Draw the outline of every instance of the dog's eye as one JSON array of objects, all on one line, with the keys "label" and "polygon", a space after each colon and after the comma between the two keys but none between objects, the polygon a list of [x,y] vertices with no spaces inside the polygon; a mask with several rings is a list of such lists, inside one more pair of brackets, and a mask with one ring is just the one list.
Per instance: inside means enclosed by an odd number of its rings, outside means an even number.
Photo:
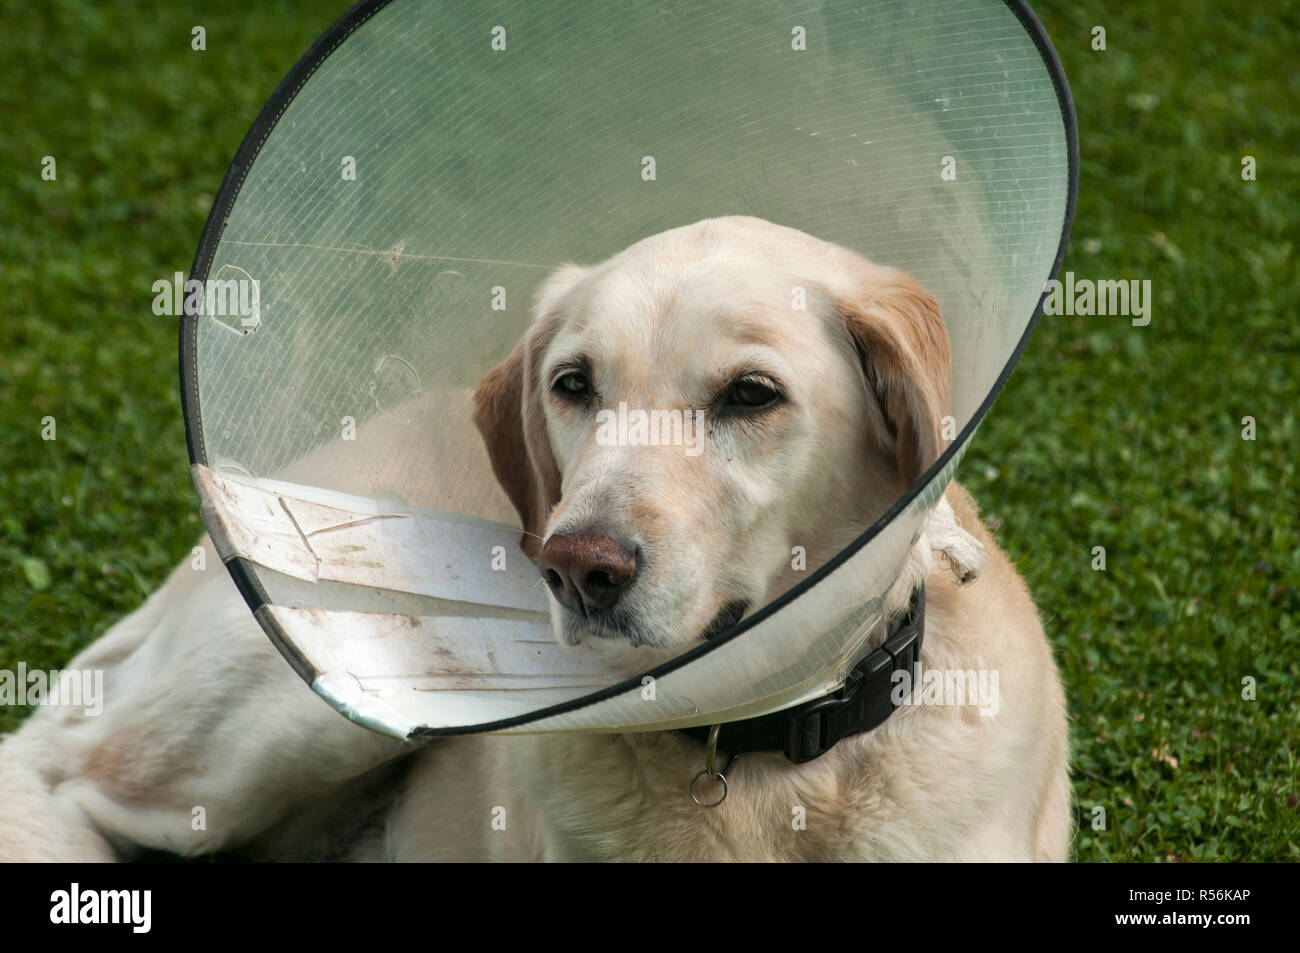
[{"label": "dog's eye", "polygon": [[723,400],[724,409],[747,411],[766,408],[779,402],[782,398],[782,394],[766,380],[759,378],[742,378],[731,385],[725,394]]},{"label": "dog's eye", "polygon": [[586,375],[578,371],[569,371],[556,379],[552,386],[552,390],[563,399],[574,401],[585,401],[591,397],[591,384]]}]

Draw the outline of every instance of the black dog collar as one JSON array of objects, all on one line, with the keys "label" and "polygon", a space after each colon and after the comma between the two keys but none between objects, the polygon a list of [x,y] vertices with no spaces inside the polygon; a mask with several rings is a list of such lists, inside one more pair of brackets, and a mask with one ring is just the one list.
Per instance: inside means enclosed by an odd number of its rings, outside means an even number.
[{"label": "black dog collar", "polygon": [[[918,662],[923,638],[925,598],[923,584],[914,591],[907,612],[890,625],[884,645],[867,656],[849,673],[843,687],[831,695],[798,706],[759,717],[721,724],[717,747],[733,755],[757,751],[782,751],[793,763],[803,763],[819,757],[844,738],[874,729],[890,717],[896,706],[893,701],[894,673],[900,671],[912,672]],[[710,726],[697,726],[679,731],[706,744]]]}]

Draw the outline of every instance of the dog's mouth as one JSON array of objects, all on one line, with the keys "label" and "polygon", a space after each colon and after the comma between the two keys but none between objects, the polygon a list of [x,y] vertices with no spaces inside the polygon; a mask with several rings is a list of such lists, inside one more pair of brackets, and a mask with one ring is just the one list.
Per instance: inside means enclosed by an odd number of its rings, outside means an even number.
[{"label": "dog's mouth", "polygon": [[743,617],[749,606],[748,600],[734,600],[724,606],[700,636],[705,641],[709,641],[738,622]]},{"label": "dog's mouth", "polygon": [[612,609],[590,611],[584,614],[577,613],[564,606],[561,610],[564,619],[565,643],[572,645],[581,643],[585,635],[608,640],[623,641],[634,647],[655,645],[657,641],[635,615],[624,611],[619,606]]},{"label": "dog's mouth", "polygon": [[[570,609],[563,610],[569,621],[567,643],[572,644],[580,643],[582,634],[604,639],[626,641],[631,647],[664,647],[663,640],[650,631],[635,615],[616,609],[590,613],[580,619]],[[749,608],[748,600],[732,600],[725,605],[698,636],[700,640],[709,641],[738,622]]]}]

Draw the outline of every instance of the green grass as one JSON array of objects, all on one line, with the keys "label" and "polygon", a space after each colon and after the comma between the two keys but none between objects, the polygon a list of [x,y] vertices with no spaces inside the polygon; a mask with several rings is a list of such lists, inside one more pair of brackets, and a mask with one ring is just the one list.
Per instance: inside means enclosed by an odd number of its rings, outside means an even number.
[{"label": "green grass", "polygon": [[[1206,3],[1135,2],[1101,10],[1058,0],[1037,6],[1065,64],[1079,111],[1082,163],[1079,209],[1066,268],[1081,278],[1150,278],[1156,299],[1151,326],[1135,329],[1124,318],[1046,318],[960,470],[1035,594],[1064,674],[1072,719],[1076,795],[1086,823],[1103,806],[1107,829],[1080,828],[1078,860],[1300,860],[1300,698],[1300,540],[1296,481],[1300,274],[1295,255],[1300,91],[1300,14],[1279,4],[1268,12],[1226,13]],[[174,321],[151,314],[151,281],[189,266],[212,196],[244,132],[279,80],[331,19],[317,4],[99,5],[5,3],[0,152],[0,289],[0,667],[57,667],[140,602],[190,549],[201,530],[188,472],[177,392]],[[190,51],[190,26],[207,27],[208,51]],[[58,158],[58,182],[40,180],[40,158]],[[0,730],[14,729],[25,712],[0,708]],[[1242,182],[1240,160],[1255,155],[1259,180]],[[1107,52],[1089,48],[1096,23],[1107,27]],[[39,436],[46,415],[57,418],[57,441]],[[1257,440],[1241,439],[1243,416],[1256,419]],[[1091,569],[1094,546],[1106,548],[1107,570]],[[1241,698],[1246,676],[1256,679],[1256,700]]]}]

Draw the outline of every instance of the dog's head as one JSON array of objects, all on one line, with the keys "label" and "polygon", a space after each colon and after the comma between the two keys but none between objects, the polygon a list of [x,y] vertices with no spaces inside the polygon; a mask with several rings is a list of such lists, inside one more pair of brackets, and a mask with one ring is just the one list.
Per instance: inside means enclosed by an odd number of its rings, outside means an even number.
[{"label": "dog's head", "polygon": [[539,291],[532,326],[511,356],[487,375],[476,392],[476,419],[499,482],[518,511],[525,531],[522,544],[548,585],[556,637],[571,645],[595,635],[608,647],[651,647],[666,656],[697,644],[776,596],[843,548],[885,510],[941,454],[941,419],[948,411],[950,359],[947,336],[935,300],[908,276],[797,231],[748,217],[708,220],[647,238],[594,268],[564,266]]}]

